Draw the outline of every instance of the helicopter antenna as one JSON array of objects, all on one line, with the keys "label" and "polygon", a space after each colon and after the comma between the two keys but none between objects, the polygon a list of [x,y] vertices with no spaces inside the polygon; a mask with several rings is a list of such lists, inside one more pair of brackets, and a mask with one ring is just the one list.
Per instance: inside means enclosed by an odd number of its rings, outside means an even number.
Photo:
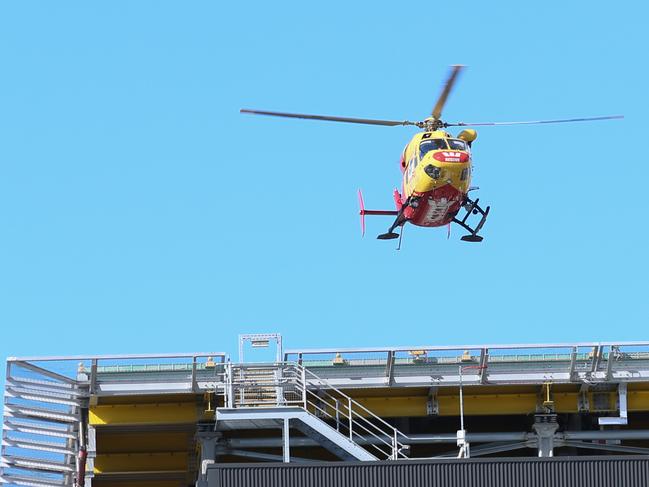
[{"label": "helicopter antenna", "polygon": [[396,249],[398,251],[400,251],[404,232],[405,228],[405,224],[404,223],[401,227],[401,231],[399,235],[398,245]]}]

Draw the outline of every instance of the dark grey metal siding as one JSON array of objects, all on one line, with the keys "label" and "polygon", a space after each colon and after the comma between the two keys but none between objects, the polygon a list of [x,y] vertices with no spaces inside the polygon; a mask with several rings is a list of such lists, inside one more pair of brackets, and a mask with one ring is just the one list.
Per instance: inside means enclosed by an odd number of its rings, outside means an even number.
[{"label": "dark grey metal siding", "polygon": [[208,487],[649,487],[649,456],[617,457],[594,457],[514,458],[386,462],[342,462],[303,464],[234,464],[213,465],[208,469]]}]

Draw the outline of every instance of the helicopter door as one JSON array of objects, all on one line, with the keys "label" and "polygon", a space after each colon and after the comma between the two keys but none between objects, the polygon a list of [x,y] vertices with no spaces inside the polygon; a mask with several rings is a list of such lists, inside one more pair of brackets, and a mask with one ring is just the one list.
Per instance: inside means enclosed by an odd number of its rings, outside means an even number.
[{"label": "helicopter door", "polygon": [[408,163],[408,165],[406,171],[406,182],[410,182],[413,176],[418,163],[418,159],[415,152],[411,157]]}]

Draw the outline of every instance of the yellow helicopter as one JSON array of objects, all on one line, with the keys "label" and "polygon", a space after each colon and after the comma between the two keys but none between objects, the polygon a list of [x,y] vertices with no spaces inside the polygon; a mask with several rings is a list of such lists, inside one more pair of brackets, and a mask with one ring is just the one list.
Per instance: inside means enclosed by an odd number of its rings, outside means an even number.
[{"label": "yellow helicopter", "polygon": [[[241,113],[303,119],[389,126],[416,126],[424,131],[415,134],[405,147],[400,159],[400,168],[402,172],[402,191],[394,190],[395,210],[365,210],[362,194],[359,189],[359,197],[362,233],[365,233],[365,215],[390,215],[396,218],[386,233],[381,234],[376,238],[385,240],[400,238],[404,232],[396,233],[396,229],[408,223],[425,227],[437,227],[457,223],[469,233],[461,237],[462,241],[479,242],[484,238],[477,233],[482,229],[491,207],[481,208],[478,199],[469,199],[469,192],[477,188],[471,186],[472,161],[471,148],[477,137],[477,131],[468,128],[453,136],[444,129],[451,127],[545,124],[617,119],[624,118],[619,115],[582,118],[509,122],[451,123],[444,122],[441,117],[445,103],[464,66],[456,65],[451,67],[449,75],[430,117],[420,122],[367,119],[277,112],[241,109]],[[474,227],[468,221],[470,215],[480,215],[478,222]],[[460,210],[466,211],[462,216],[458,217]]]}]

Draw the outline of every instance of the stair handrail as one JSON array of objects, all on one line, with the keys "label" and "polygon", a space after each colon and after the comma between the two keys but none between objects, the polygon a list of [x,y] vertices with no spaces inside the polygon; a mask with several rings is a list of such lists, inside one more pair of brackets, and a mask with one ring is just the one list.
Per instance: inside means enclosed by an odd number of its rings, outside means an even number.
[{"label": "stair handrail", "polygon": [[[373,412],[303,366],[295,363],[287,363],[291,366],[296,368],[304,378],[302,382],[305,397],[311,394],[323,403],[322,393],[335,403],[327,403],[333,409],[339,400],[328,391],[332,390],[344,400],[348,413],[344,414],[345,409],[337,408],[335,413],[344,415],[343,421],[347,421],[347,427],[351,441],[356,436],[363,436],[354,430],[354,426],[363,430],[382,444],[390,449],[389,459],[394,460],[401,458],[408,458],[403,452],[407,447],[398,439],[409,437],[388,423]],[[337,425],[343,422],[310,400],[307,403],[334,421]],[[362,411],[367,416],[382,425],[383,429],[378,426],[357,411]],[[321,394],[317,395],[309,390],[309,386],[315,386]],[[371,445],[381,452],[382,450],[375,445]]]},{"label": "stair handrail", "polygon": [[[225,367],[225,394],[224,403],[226,407],[298,406],[321,417],[325,417],[333,422],[338,431],[345,430],[349,440],[355,442],[368,436],[377,440],[366,445],[390,459],[408,458],[403,452],[407,448],[399,439],[408,437],[373,412],[303,366],[293,362],[232,364],[228,362]],[[263,377],[264,372],[268,373],[269,377]]]}]

